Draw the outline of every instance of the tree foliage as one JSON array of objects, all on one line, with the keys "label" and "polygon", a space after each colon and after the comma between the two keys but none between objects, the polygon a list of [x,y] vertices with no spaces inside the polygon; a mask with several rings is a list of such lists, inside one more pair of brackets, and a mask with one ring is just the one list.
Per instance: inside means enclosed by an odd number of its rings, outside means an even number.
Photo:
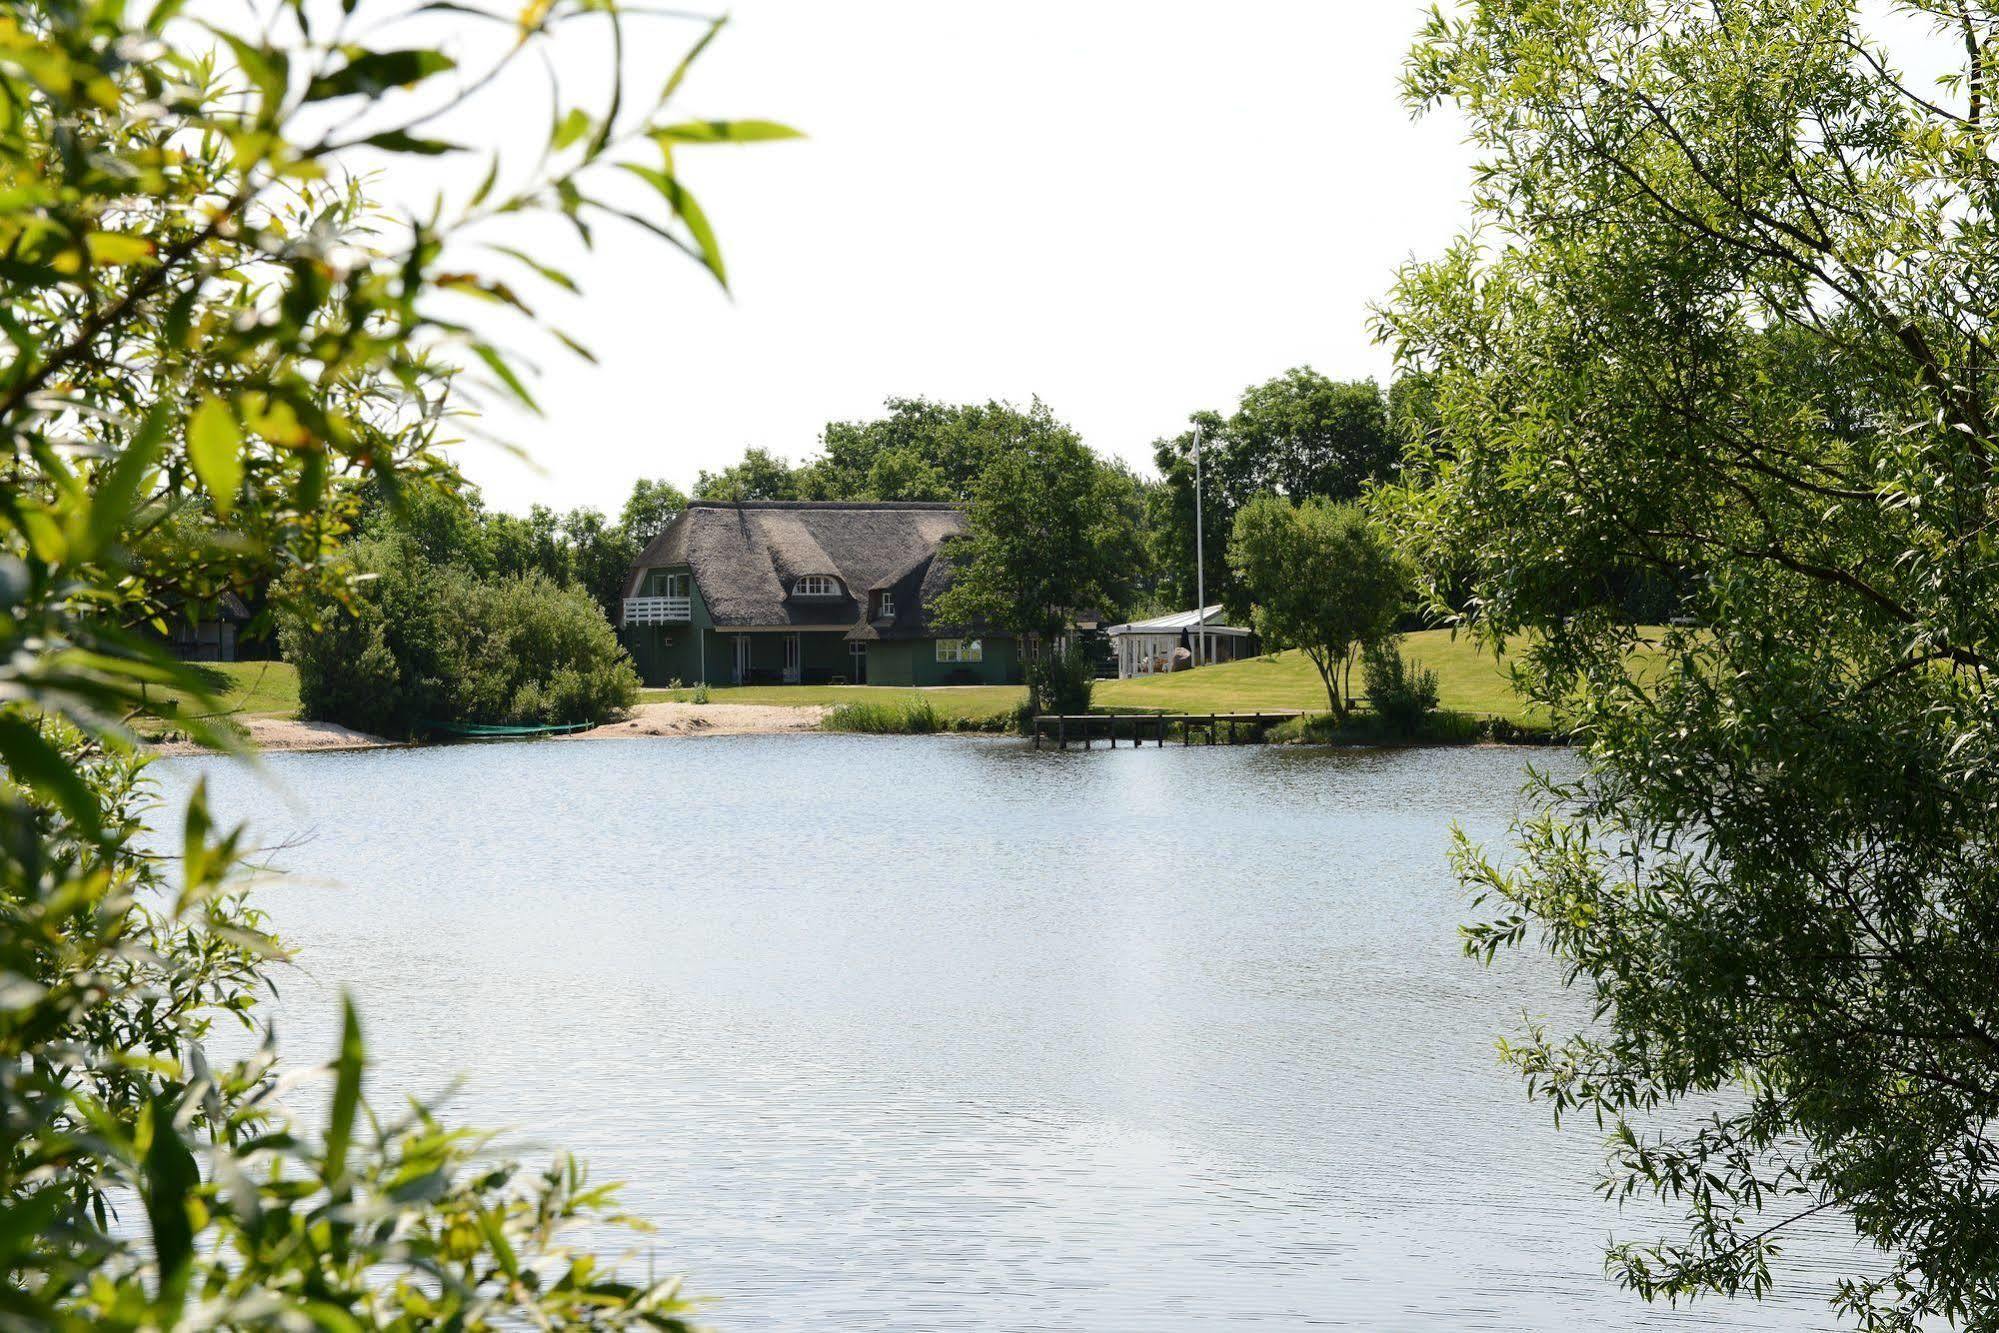
[{"label": "tree foliage", "polygon": [[637,702],[640,685],[635,669],[597,605],[579,587],[558,585],[536,570],[482,578],[461,563],[434,564],[414,538],[394,531],[360,540],[344,553],[362,579],[340,602],[294,593],[284,596],[280,625],[283,656],[297,667],[302,714],[384,736],[407,737],[439,721],[487,724],[563,724],[607,721]]},{"label": "tree foliage", "polygon": [[946,550],[955,567],[954,582],[933,608],[932,619],[943,625],[986,625],[1021,636],[1047,639],[1061,633],[1078,610],[1122,607],[1129,592],[1129,552],[1134,543],[1115,479],[1079,438],[1040,402],[1011,415],[1005,438],[996,442],[971,490],[967,535],[949,542]]},{"label": "tree foliage", "polygon": [[618,525],[626,539],[638,552],[660,535],[675,516],[686,508],[688,497],[676,486],[666,481],[641,478],[636,482],[620,513]]},{"label": "tree foliage", "polygon": [[1226,549],[1236,514],[1255,496],[1272,492],[1298,500],[1315,497],[1341,501],[1357,499],[1367,483],[1388,476],[1398,455],[1381,390],[1373,380],[1335,381],[1308,367],[1298,367],[1243,391],[1235,411],[1227,416],[1212,412],[1193,413],[1188,432],[1154,442],[1154,456],[1166,488],[1154,510],[1158,558],[1182,604],[1190,604],[1195,593],[1194,426],[1202,433],[1202,495],[1207,589],[1211,603],[1234,595],[1235,587]]},{"label": "tree foliage", "polygon": [[[1989,89],[1999,11],[1938,0],[1896,6],[1937,23],[1965,61],[1941,86],[1910,82],[1846,6],[1787,0],[1523,5],[1489,0],[1431,20],[1408,68],[1411,100],[1457,106],[1481,154],[1478,235],[1403,275],[1384,327],[1428,384],[1431,429],[1412,439],[1402,485],[1381,502],[1419,555],[1431,600],[1496,645],[1529,630],[1519,680],[1584,746],[1586,774],[1548,789],[1512,868],[1463,849],[1463,870],[1487,910],[1469,941],[1485,957],[1538,936],[1589,993],[1600,1021],[1579,1034],[1533,1029],[1507,1050],[1537,1097],[1610,1126],[1609,1194],[1655,1193],[1686,1211],[1683,1233],[1618,1245],[1613,1271],[1647,1298],[1769,1290],[1783,1245],[1812,1217],[1843,1216],[1883,1255],[1856,1255],[1833,1298],[1863,1328],[1999,1328],[1999,1164],[1987,1128],[1999,1106],[1999,808],[1990,797],[1999,763],[1999,560],[1994,559],[1996,379],[1989,309],[1999,278],[1999,193]],[[1652,570],[1678,587],[1688,624],[1666,631],[1643,671],[1630,657],[1640,634],[1609,573]]]},{"label": "tree foliage", "polygon": [[1258,632],[1269,648],[1299,648],[1320,672],[1336,724],[1344,725],[1352,709],[1352,670],[1363,649],[1391,634],[1412,593],[1408,569],[1358,504],[1309,499],[1299,505],[1273,494],[1253,498],[1236,517],[1228,548],[1229,563]]},{"label": "tree foliage", "polygon": [[1038,399],[1024,409],[1009,403],[947,404],[923,399],[889,399],[884,416],[868,420],[827,423],[819,456],[795,466],[757,447],[719,473],[701,472],[695,497],[716,500],[943,502],[966,506],[973,516],[974,540],[958,547],[958,558],[982,564],[947,618],[1030,634],[1058,633],[1071,611],[1124,608],[1135,598],[1149,597],[1155,584],[1145,531],[1154,486],[1121,463],[1099,459]]},{"label": "tree foliage", "polygon": [[789,463],[762,448],[753,447],[745,451],[742,459],[717,473],[702,470],[698,475],[694,490],[694,499],[714,501],[783,501],[800,499],[796,472]]},{"label": "tree foliage", "polygon": [[820,456],[800,469],[800,495],[809,499],[970,502],[978,481],[995,455],[1032,427],[1031,414],[1005,403],[949,404],[923,399],[890,398],[883,415],[869,420],[829,422],[822,433]]},{"label": "tree foliage", "polygon": [[480,579],[509,578],[536,575],[560,587],[577,587],[590,594],[609,623],[616,624],[625,581],[642,551],[688,503],[685,494],[668,482],[640,478],[614,521],[586,506],[561,514],[545,505],[533,504],[525,516],[488,509],[476,487],[452,475],[450,483],[403,494],[395,504],[370,487],[358,528],[365,536],[411,536],[423,558],[434,564],[455,566]]},{"label": "tree foliage", "polygon": [[[678,146],[788,134],[763,122],[677,122],[666,112],[679,72],[657,97],[606,88],[604,110],[557,108],[547,154],[526,177],[494,165],[477,188],[413,219],[373,210],[351,171],[359,155],[433,156],[460,150],[433,137],[432,124],[576,24],[597,24],[616,44],[625,18],[605,0],[556,0],[492,19],[508,37],[497,66],[460,71],[444,53],[399,39],[419,10],[272,4],[239,30],[234,14],[91,0],[29,0],[0,13],[0,536],[0,1229],[8,1321],[24,1327],[685,1327],[691,1310],[674,1281],[632,1283],[574,1243],[574,1230],[619,1222],[608,1196],[565,1162],[537,1177],[492,1159],[485,1143],[419,1112],[382,1119],[366,1108],[362,1035],[350,1011],[318,1132],[291,1122],[277,1103],[273,1047],[240,1064],[211,1065],[204,1044],[215,1022],[248,1022],[280,950],[240,891],[238,834],[217,829],[197,793],[163,856],[130,727],[167,685],[197,701],[173,725],[227,748],[207,675],[171,659],[153,634],[175,607],[270,582],[338,597],[346,575],[329,557],[360,515],[365,480],[398,504],[432,484],[451,405],[531,396],[510,342],[540,329],[520,291],[569,278],[503,241],[509,218],[548,213],[586,242],[600,224],[632,222],[723,273],[712,231],[676,173]],[[657,190],[651,213],[605,203],[599,183],[622,166]]]},{"label": "tree foliage", "polygon": [[1436,710],[1441,695],[1437,673],[1418,662],[1406,662],[1394,637],[1384,636],[1365,645],[1362,651],[1363,682],[1369,708],[1390,734],[1410,739],[1419,734],[1427,717]]}]

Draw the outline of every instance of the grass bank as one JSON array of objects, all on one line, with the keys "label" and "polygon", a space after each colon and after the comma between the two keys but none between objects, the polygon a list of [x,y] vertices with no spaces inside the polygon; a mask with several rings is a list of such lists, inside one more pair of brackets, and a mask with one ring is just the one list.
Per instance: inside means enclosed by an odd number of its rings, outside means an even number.
[{"label": "grass bank", "polygon": [[[709,686],[708,701],[716,703],[830,707],[837,711],[848,705],[869,705],[886,710],[927,706],[945,722],[941,729],[957,729],[961,723],[982,728],[1011,717],[1024,701],[1025,691],[1018,686],[975,686],[920,688],[862,686],[800,686]],[[695,690],[649,689],[642,693],[642,702],[692,702]]]},{"label": "grass bank", "polygon": [[1546,725],[1499,716],[1440,709],[1424,718],[1413,735],[1404,735],[1387,728],[1376,715],[1364,712],[1352,713],[1345,725],[1338,724],[1331,713],[1323,712],[1294,717],[1269,729],[1264,738],[1271,743],[1353,745],[1422,745],[1496,743],[1519,744],[1555,744],[1562,739]]},{"label": "grass bank", "polygon": [[826,730],[870,734],[914,735],[929,734],[948,729],[949,722],[928,700],[918,699],[905,702],[858,700],[836,705],[820,725]]},{"label": "grass bank", "polygon": [[[1105,707],[1150,708],[1194,713],[1296,710],[1325,711],[1327,696],[1316,669],[1301,652],[1288,652],[1168,675],[1101,683],[1095,692],[1095,703]],[[1541,721],[1514,691],[1506,670],[1464,636],[1435,630],[1407,634],[1400,643],[1405,657],[1420,662],[1438,675],[1441,709],[1484,717],[1501,717],[1523,725]]]},{"label": "grass bank", "polygon": [[[1364,716],[1337,733],[1324,716],[1327,699],[1314,667],[1296,651],[1158,677],[1099,682],[1093,699],[1100,710],[1188,713],[1301,711],[1316,716],[1287,724],[1302,739],[1360,743],[1385,739]],[[710,686],[706,698],[715,703],[829,707],[828,729],[917,735],[927,731],[1002,731],[1023,703],[1026,692],[1018,686],[894,687],[869,686]],[[1515,694],[1504,668],[1464,636],[1428,630],[1403,637],[1403,653],[1438,673],[1441,710],[1424,739],[1437,742],[1544,737],[1547,721]],[[295,718],[299,707],[296,669],[283,662],[244,662],[212,666],[225,713],[241,717]],[[644,690],[643,702],[692,702],[694,690]],[[168,708],[185,707],[189,701],[161,691]]]},{"label": "grass bank", "polygon": [[[199,715],[246,719],[251,717],[289,719],[297,717],[300,706],[297,672],[291,664],[277,661],[202,664],[200,669],[209,674],[212,688],[220,702],[219,710],[201,706]],[[175,731],[171,719],[182,714],[193,716],[197,704],[183,691],[149,687],[149,698],[166,719],[142,718],[137,729],[149,739],[158,739]]]},{"label": "grass bank", "polygon": [[[1097,707],[1109,710],[1187,712],[1325,711],[1327,697],[1316,671],[1303,654],[1294,651],[1167,676],[1099,682],[1093,698]],[[709,696],[714,702],[838,706],[864,702],[896,707],[927,703],[952,729],[966,723],[991,728],[1013,714],[1025,700],[1024,690],[1013,685],[916,688],[869,686],[710,686]],[[1419,660],[1438,674],[1441,709],[1482,718],[1501,718],[1527,727],[1542,722],[1514,692],[1505,670],[1465,636],[1454,636],[1448,631],[1421,631],[1403,637],[1404,656]],[[645,701],[687,701],[692,691],[647,690]]]}]

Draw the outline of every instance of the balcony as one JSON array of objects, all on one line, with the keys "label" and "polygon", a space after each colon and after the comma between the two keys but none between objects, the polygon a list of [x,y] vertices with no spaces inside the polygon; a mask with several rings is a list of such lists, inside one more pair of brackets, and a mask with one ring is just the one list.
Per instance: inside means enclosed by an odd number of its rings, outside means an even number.
[{"label": "balcony", "polygon": [[644,625],[686,623],[691,620],[691,596],[643,596],[625,598],[623,604],[623,624],[628,625]]}]

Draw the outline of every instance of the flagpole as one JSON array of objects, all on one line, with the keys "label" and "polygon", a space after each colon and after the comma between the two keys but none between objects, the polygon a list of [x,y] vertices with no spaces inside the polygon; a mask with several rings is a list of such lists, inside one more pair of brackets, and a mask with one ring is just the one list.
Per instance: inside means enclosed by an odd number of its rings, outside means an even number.
[{"label": "flagpole", "polygon": [[1205,616],[1204,543],[1202,489],[1202,427],[1197,421],[1194,428],[1193,449],[1196,474],[1195,498],[1196,504],[1196,542],[1197,588],[1195,654],[1194,666],[1198,667],[1205,662]]}]

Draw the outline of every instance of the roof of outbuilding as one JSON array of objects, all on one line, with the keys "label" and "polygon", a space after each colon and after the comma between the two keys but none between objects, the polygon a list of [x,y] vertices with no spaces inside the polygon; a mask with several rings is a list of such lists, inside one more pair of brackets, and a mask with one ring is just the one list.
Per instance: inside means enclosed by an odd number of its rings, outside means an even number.
[{"label": "roof of outbuilding", "polygon": [[1223,607],[1217,604],[1200,611],[1192,609],[1143,620],[1108,627],[1104,633],[1113,636],[1133,634],[1154,635],[1191,629],[1205,622],[1208,632],[1229,635],[1246,635],[1249,631],[1239,627],[1229,626],[1222,622]]},{"label": "roof of outbuilding", "polygon": [[[642,553],[627,580],[625,595],[633,595],[648,569],[684,565],[691,568],[710,616],[718,626],[855,626],[859,637],[913,637],[924,632],[927,605],[950,584],[949,561],[939,556],[939,543],[966,530],[964,511],[950,504],[869,502],[696,502],[675,519]],[[846,597],[793,600],[788,593],[799,576],[824,573],[841,579]],[[864,624],[869,591],[898,592],[894,622],[879,626]]]}]

